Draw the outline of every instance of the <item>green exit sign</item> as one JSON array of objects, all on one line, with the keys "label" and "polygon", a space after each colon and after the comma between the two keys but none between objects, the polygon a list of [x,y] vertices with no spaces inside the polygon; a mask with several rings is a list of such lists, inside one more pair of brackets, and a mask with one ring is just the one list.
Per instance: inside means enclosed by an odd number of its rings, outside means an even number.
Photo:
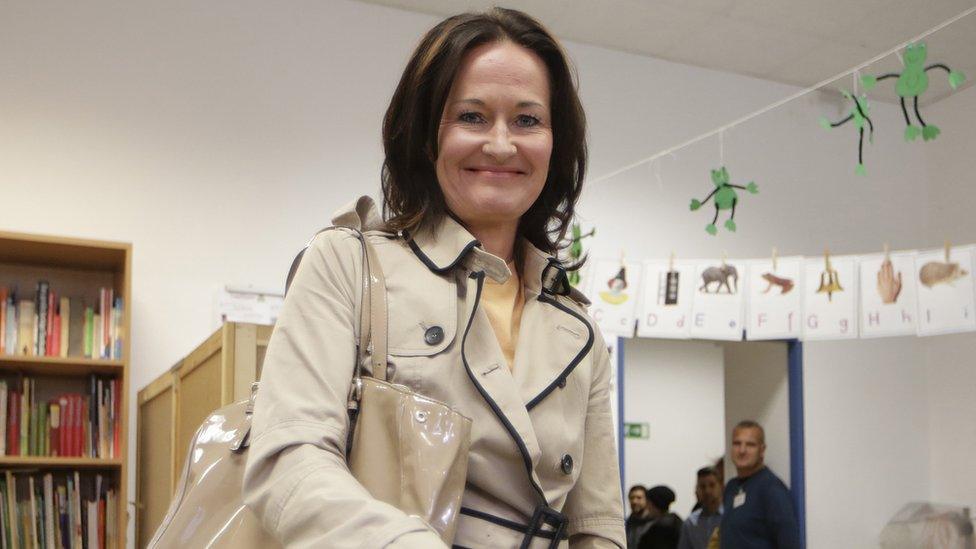
[{"label": "green exit sign", "polygon": [[649,437],[649,423],[625,423],[624,426],[625,434],[625,438],[648,439]]}]

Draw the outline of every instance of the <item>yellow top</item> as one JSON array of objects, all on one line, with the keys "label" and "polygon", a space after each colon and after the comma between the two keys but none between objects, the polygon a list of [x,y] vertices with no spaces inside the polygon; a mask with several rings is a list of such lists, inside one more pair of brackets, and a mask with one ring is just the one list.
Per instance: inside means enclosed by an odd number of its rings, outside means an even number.
[{"label": "yellow top", "polygon": [[510,370],[513,366],[519,331],[520,321],[524,303],[524,298],[521,281],[515,270],[514,262],[507,264],[513,275],[502,285],[487,278],[483,288],[482,302],[499,344],[506,359]]}]

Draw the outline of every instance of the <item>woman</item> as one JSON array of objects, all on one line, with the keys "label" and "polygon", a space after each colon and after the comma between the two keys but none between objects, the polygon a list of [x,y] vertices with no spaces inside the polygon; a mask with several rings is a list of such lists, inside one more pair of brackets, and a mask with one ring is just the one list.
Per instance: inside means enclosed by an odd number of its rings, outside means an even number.
[{"label": "woman", "polygon": [[[569,68],[559,45],[537,22],[517,11],[497,9],[449,18],[428,32],[410,59],[384,119],[384,221],[368,201],[337,215],[337,222],[360,226],[374,246],[386,276],[389,326],[388,357],[393,381],[454,407],[473,420],[469,464],[455,544],[464,547],[518,547],[534,516],[543,533],[526,540],[534,547],[549,547],[558,529],[573,547],[624,547],[624,537],[619,476],[609,401],[609,361],[607,347],[584,310],[585,298],[569,288],[563,269],[553,258],[579,195],[585,167],[585,121]],[[343,460],[348,422],[345,409],[350,370],[329,365],[354,364],[356,307],[361,275],[359,241],[344,231],[327,231],[313,241],[297,271],[269,346],[253,421],[253,438],[245,478],[245,498],[268,530],[289,546],[440,548],[444,543],[422,522],[370,497],[349,473]]]}]

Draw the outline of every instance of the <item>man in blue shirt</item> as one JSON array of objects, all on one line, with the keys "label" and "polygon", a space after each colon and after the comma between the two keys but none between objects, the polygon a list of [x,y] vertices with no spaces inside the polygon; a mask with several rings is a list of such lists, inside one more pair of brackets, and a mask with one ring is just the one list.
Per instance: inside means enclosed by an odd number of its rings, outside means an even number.
[{"label": "man in blue shirt", "polygon": [[683,524],[678,549],[707,549],[709,541],[721,521],[722,513],[722,488],[716,470],[711,467],[705,467],[697,471],[696,494],[700,507],[696,508]]},{"label": "man in blue shirt", "polygon": [[754,421],[748,420],[740,422],[733,430],[731,458],[737,470],[737,477],[729,481],[724,491],[724,508],[719,535],[722,549],[800,549],[799,529],[789,490],[781,480],[764,465],[765,434],[761,425]]}]

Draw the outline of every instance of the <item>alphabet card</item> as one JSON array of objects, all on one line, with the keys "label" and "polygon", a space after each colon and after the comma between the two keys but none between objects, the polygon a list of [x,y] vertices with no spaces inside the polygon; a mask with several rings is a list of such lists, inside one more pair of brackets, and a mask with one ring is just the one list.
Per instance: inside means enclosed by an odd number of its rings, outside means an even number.
[{"label": "alphabet card", "polygon": [[637,333],[639,337],[669,338],[686,339],[690,337],[690,321],[692,310],[692,303],[696,287],[696,264],[692,262],[676,261],[672,264],[667,261],[649,261],[644,263],[641,304],[639,308]]},{"label": "alphabet card", "polygon": [[953,248],[919,252],[915,262],[918,299],[918,335],[923,336],[976,330],[976,312],[974,308],[973,247]]},{"label": "alphabet card", "polygon": [[805,258],[804,263],[804,271],[803,338],[808,340],[823,339],[852,339],[858,337],[857,324],[857,297],[856,260],[853,256],[839,257],[826,256],[819,258]]},{"label": "alphabet card", "polygon": [[901,252],[898,253],[869,255],[858,257],[861,306],[860,317],[860,337],[865,338],[912,335],[916,334],[917,304],[916,285],[914,281],[915,267],[915,252]]},{"label": "alphabet card", "polygon": [[803,257],[786,257],[777,259],[774,265],[772,260],[756,260],[748,263],[748,295],[746,331],[748,340],[788,339],[799,338],[802,332],[802,283]]},{"label": "alphabet card", "polygon": [[590,289],[588,294],[591,304],[589,312],[607,338],[611,336],[633,337],[638,301],[638,290],[641,280],[641,262],[622,262],[618,260],[598,260],[590,271]]},{"label": "alphabet card", "polygon": [[696,338],[740,341],[743,335],[743,310],[745,290],[745,276],[740,280],[740,273],[745,273],[744,263],[729,263],[719,260],[697,264],[694,282],[694,296],[690,330],[691,336]]}]

